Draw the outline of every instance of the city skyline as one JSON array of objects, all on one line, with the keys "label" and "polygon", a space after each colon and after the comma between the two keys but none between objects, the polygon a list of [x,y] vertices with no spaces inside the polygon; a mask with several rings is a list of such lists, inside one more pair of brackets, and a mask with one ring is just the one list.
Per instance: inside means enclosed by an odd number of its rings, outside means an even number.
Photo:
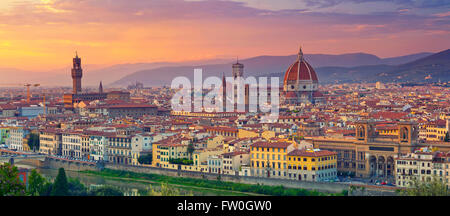
[{"label": "city skyline", "polygon": [[111,4],[106,1],[86,1],[78,2],[59,0],[32,0],[26,1],[8,0],[0,2],[0,68],[14,68],[32,71],[43,71],[68,67],[67,59],[70,59],[75,51],[82,53],[87,65],[109,65],[148,62],[178,62],[198,60],[246,58],[263,55],[290,55],[300,43],[308,50],[307,54],[338,54],[364,52],[376,55],[383,58],[422,52],[439,52],[450,46],[448,39],[450,15],[448,11],[450,5],[444,1],[396,1],[392,2],[382,1],[372,2],[360,1],[277,1],[276,4],[269,1],[185,1],[180,0],[164,1],[115,1]]}]

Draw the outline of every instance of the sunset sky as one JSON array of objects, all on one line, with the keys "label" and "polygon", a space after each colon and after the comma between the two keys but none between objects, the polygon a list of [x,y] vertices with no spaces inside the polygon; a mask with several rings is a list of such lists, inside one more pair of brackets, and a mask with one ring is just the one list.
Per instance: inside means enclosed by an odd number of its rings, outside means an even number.
[{"label": "sunset sky", "polygon": [[262,55],[287,55],[296,53],[301,43],[305,53],[342,54],[340,53],[363,52],[374,54],[380,57],[389,57],[420,52],[436,52],[450,48],[450,4],[448,0],[377,0],[373,1],[363,0],[0,0],[0,68],[15,68],[29,70],[44,70],[70,66],[70,62],[76,50],[83,57],[83,64],[107,65],[129,63],[165,61],[180,61],[221,58],[244,58]]}]

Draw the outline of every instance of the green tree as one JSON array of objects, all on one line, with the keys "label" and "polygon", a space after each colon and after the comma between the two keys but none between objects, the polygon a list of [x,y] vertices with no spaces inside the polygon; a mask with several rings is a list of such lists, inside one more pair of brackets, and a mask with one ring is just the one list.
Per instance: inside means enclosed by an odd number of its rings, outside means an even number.
[{"label": "green tree", "polygon": [[142,155],[138,158],[138,162],[141,164],[151,164],[152,162],[152,154],[148,154],[146,155]]},{"label": "green tree", "polygon": [[187,151],[190,157],[191,159],[192,157],[192,155],[195,150],[193,143],[190,143],[187,148]]},{"label": "green tree", "polygon": [[174,164],[190,165],[194,164],[193,163],[193,160],[192,160],[185,158],[177,158],[179,159],[170,158],[169,161],[169,163]]},{"label": "green tree", "polygon": [[90,191],[89,195],[92,196],[124,196],[123,192],[120,190],[114,187],[110,186],[104,186],[100,187]]},{"label": "green tree", "polygon": [[53,184],[51,194],[53,196],[66,196],[70,195],[69,192],[69,186],[67,178],[65,172],[64,168],[59,168],[57,177],[56,178]]},{"label": "green tree", "polygon": [[70,178],[68,179],[69,195],[74,196],[85,196],[88,194],[87,191],[86,187],[77,179]]},{"label": "green tree", "polygon": [[27,143],[30,148],[30,149],[34,151],[39,150],[40,146],[39,134],[33,133],[31,133],[28,140],[28,143]]},{"label": "green tree", "polygon": [[163,182],[160,186],[160,190],[159,191],[155,190],[151,185],[147,195],[150,196],[183,196],[181,195],[188,196],[193,196],[192,192],[190,192],[186,194],[182,194],[179,189],[169,186],[167,182]]},{"label": "green tree", "polygon": [[445,137],[444,140],[446,142],[450,142],[450,133],[449,135],[450,132],[447,132]]},{"label": "green tree", "polygon": [[38,195],[43,196],[51,196],[52,191],[53,187],[53,183],[52,183],[48,181],[44,184],[42,192]]},{"label": "green tree", "polygon": [[18,168],[8,163],[4,163],[6,164],[0,165],[0,196],[22,196],[26,195],[26,187],[24,183],[20,180]]},{"label": "green tree", "polygon": [[412,182],[412,187],[400,192],[401,195],[414,196],[448,196],[450,195],[446,185],[444,182],[435,176],[433,176],[433,178],[429,181],[419,181],[418,179],[414,179]]},{"label": "green tree", "polygon": [[48,181],[34,169],[31,172],[31,173],[28,178],[28,193],[33,196],[39,196],[45,194],[46,191],[48,187]]}]

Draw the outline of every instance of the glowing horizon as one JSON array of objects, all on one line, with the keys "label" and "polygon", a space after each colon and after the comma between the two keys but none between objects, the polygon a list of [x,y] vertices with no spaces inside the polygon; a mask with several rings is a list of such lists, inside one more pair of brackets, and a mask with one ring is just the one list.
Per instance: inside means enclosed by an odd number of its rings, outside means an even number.
[{"label": "glowing horizon", "polygon": [[267,0],[230,0],[226,1],[176,0],[117,0],[112,3],[106,0],[71,1],[67,0],[3,0],[0,5],[0,68],[14,68],[26,70],[50,70],[69,66],[76,50],[83,59],[83,64],[104,65],[151,62],[176,62],[209,59],[235,59],[237,55],[241,59],[262,55],[284,55],[295,54],[301,43],[306,54],[338,54],[362,52],[376,55],[383,58],[422,52],[437,52],[450,48],[450,24],[449,3],[436,1],[432,4],[426,1],[414,1],[410,4],[404,3],[409,1],[379,1],[375,2],[357,1],[299,1],[287,0],[274,2]]}]

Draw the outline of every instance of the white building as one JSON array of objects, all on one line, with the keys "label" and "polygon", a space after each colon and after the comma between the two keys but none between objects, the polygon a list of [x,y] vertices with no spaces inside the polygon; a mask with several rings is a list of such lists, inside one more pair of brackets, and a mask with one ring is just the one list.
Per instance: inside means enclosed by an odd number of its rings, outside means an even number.
[{"label": "white building", "polygon": [[208,164],[208,172],[210,173],[223,174],[223,160],[222,155],[212,155],[210,157],[209,155],[207,162],[208,160],[207,166]]},{"label": "white building", "polygon": [[66,132],[62,134],[62,156],[76,158],[82,158],[82,133],[78,132]]},{"label": "white building", "polygon": [[30,132],[29,130],[22,127],[12,127],[9,132],[9,136],[6,141],[6,143],[10,149],[15,149],[18,151],[24,151],[23,142],[24,144],[24,139]]},{"label": "white building", "polygon": [[90,155],[90,160],[101,161],[107,161],[108,159],[108,154],[107,156],[108,148],[108,140],[109,140],[106,136],[99,134],[95,135],[91,134],[89,139]]},{"label": "white building", "polygon": [[162,140],[162,136],[159,135],[155,136],[151,133],[143,133],[141,134],[136,134],[136,135],[132,137],[131,144],[132,164],[133,165],[139,165],[138,160],[140,156],[144,153],[152,154],[152,144],[155,142]]},{"label": "white building", "polygon": [[231,152],[222,154],[223,160],[223,174],[232,175],[239,175],[239,171],[240,171],[242,166],[245,165],[249,165],[250,163],[250,155],[248,152],[236,151],[235,152]]},{"label": "white building", "polygon": [[449,180],[450,178],[449,171],[450,157],[450,153],[434,152],[428,151],[428,149],[424,150],[413,153],[395,158],[395,171],[396,185],[399,187],[409,187],[413,186],[414,179],[420,182],[429,182],[433,180],[433,176],[444,182],[449,189],[450,184]]}]

